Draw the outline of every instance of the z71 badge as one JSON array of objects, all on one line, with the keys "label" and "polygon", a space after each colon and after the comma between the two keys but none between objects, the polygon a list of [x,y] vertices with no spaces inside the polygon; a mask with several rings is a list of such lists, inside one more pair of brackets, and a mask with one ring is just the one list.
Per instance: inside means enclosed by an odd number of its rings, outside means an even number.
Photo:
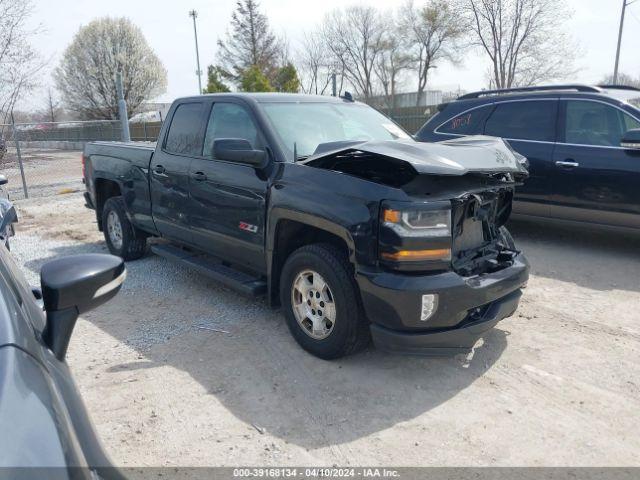
[{"label": "z71 badge", "polygon": [[258,231],[258,226],[246,223],[247,222],[239,222],[239,228],[242,230],[247,231],[253,233],[257,233]]}]

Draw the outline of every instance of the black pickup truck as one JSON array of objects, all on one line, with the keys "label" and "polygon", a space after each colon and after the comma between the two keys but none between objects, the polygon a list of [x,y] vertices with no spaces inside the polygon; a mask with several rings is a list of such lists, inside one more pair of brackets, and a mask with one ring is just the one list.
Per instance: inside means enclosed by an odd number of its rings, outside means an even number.
[{"label": "black pickup truck", "polygon": [[417,143],[392,121],[366,105],[343,98],[280,94],[219,94],[177,99],[172,106],[155,145],[108,142],[88,143],[83,156],[87,206],[95,209],[99,229],[103,231],[110,251],[129,261],[145,255],[149,237],[162,237],[150,243],[151,251],[191,267],[234,288],[252,295],[266,294],[270,303],[282,307],[292,334],[303,348],[323,359],[335,358],[354,352],[372,340],[379,348],[404,353],[446,355],[469,351],[483,332],[514,312],[528,277],[528,264],[504,226],[510,214],[514,187],[527,176],[526,161],[499,138],[471,137],[433,144]]}]

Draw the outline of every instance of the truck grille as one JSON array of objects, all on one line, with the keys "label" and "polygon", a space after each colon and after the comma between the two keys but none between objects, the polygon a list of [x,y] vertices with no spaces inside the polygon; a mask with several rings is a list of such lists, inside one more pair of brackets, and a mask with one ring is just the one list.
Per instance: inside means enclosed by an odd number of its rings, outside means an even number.
[{"label": "truck grille", "polygon": [[472,218],[468,218],[463,220],[461,231],[455,239],[454,245],[456,253],[480,248],[485,242],[483,227],[482,222]]},{"label": "truck grille", "polygon": [[491,224],[495,222],[495,214],[497,201],[497,197],[485,198],[479,195],[471,195],[465,199],[460,199],[453,210],[453,254],[460,254],[482,248],[490,240]]},{"label": "truck grille", "polygon": [[477,194],[471,194],[453,201],[452,220],[453,247],[452,252],[452,264],[455,271],[466,276],[499,270],[509,265],[514,253],[506,247],[501,240],[500,228],[506,221],[510,213],[510,209],[512,194],[499,191],[488,191]]}]

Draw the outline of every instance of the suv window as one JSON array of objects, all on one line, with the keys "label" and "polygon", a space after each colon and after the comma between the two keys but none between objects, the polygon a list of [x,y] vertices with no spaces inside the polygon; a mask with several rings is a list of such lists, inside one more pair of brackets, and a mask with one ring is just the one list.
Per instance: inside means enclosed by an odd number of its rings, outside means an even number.
[{"label": "suv window", "polygon": [[640,127],[640,121],[629,115],[621,112],[623,117],[625,133],[628,130],[635,129],[639,129]]},{"label": "suv window", "polygon": [[574,100],[568,100],[566,104],[565,139],[566,143],[601,146],[620,146],[620,142],[623,135],[627,130],[640,127],[640,122],[622,111],[612,106],[597,102]]},{"label": "suv window", "polygon": [[462,135],[470,135],[482,133],[484,121],[493,108],[494,104],[490,104],[463,113],[451,119],[437,129],[437,133],[455,134]]},{"label": "suv window", "polygon": [[213,143],[215,139],[228,138],[235,138],[246,139],[254,149],[258,147],[258,130],[249,113],[245,108],[238,104],[221,102],[214,104],[210,114],[205,135],[204,148],[204,157],[213,158]]},{"label": "suv window", "polygon": [[200,102],[198,103],[185,103],[178,106],[173,116],[165,144],[165,150],[169,152],[184,155],[197,156],[201,155],[202,149],[202,140],[200,132],[201,128],[201,121],[204,105]]},{"label": "suv window", "polygon": [[496,108],[487,120],[484,133],[488,135],[513,139],[555,142],[555,129],[557,100],[537,100],[535,101],[518,101],[501,103],[497,104]]}]

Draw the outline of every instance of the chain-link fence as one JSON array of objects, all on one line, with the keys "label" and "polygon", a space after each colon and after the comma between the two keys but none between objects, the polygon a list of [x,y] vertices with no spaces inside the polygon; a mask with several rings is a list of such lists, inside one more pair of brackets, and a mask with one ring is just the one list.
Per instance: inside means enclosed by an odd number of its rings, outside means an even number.
[{"label": "chain-link fence", "polygon": [[[122,137],[122,126],[120,121],[105,121],[49,122],[9,124],[0,124],[0,174],[6,176],[9,181],[5,188],[14,199],[29,197],[39,197],[82,190],[81,150],[88,141],[120,141]],[[382,108],[377,108],[383,113],[389,116],[411,134],[415,133],[435,111],[435,107],[412,107],[410,108],[397,108],[392,111]],[[130,137],[132,141],[156,142],[163,122],[152,122],[130,122]],[[4,145],[6,153],[2,154]]]},{"label": "chain-link fence", "polygon": [[[39,197],[71,192],[83,189],[82,178],[81,152],[88,141],[120,141],[122,137],[122,124],[118,121],[91,121],[87,122],[48,122],[36,123],[0,124],[0,173],[8,179],[8,183],[4,188],[14,200],[29,197]],[[132,141],[156,141],[161,127],[161,122],[130,123],[130,135]]]}]

